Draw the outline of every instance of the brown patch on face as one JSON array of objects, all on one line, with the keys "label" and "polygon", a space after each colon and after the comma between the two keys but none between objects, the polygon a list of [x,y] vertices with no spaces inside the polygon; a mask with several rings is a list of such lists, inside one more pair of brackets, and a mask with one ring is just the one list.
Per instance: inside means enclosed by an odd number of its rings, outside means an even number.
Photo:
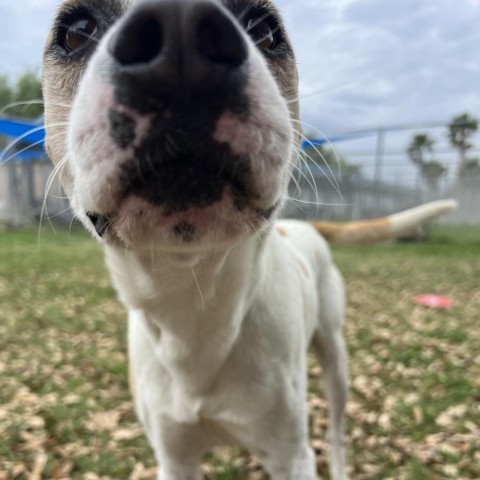
[{"label": "brown patch on face", "polygon": [[280,236],[284,237],[288,237],[288,233],[284,228],[279,226],[279,227],[276,228],[278,233],[279,233]]},{"label": "brown patch on face", "polygon": [[[83,73],[84,67],[83,63],[72,64],[66,69],[53,50],[56,40],[55,25],[47,36],[43,53],[42,74],[42,92],[44,100],[44,119],[46,134],[46,150],[53,163],[57,164],[65,157],[67,150],[66,144],[67,126],[71,106],[77,87],[79,79]],[[72,180],[68,171],[64,169],[60,174],[60,178],[64,187],[68,190]],[[58,15],[75,2],[68,0],[58,9]]]},{"label": "brown patch on face", "polygon": [[[237,16],[246,12],[248,3],[255,8],[265,8],[274,12],[276,17],[280,20],[279,26],[283,37],[288,46],[288,52],[271,58],[266,58],[271,72],[277,83],[283,96],[287,102],[292,120],[293,128],[295,132],[295,139],[298,145],[301,138],[301,127],[299,123],[298,78],[298,73],[295,56],[291,45],[291,41],[283,23],[281,15],[278,9],[272,0],[252,0],[249,2],[238,2],[235,0],[222,0],[223,4],[232,11],[237,11]],[[234,7],[237,3],[241,3],[240,10]]]},{"label": "brown patch on face", "polygon": [[[271,71],[276,81],[279,86],[283,96],[286,99],[293,123],[294,132],[299,132],[295,135],[298,144],[300,140],[301,125],[298,122],[299,118],[298,81],[298,73],[295,56],[292,48],[291,52],[281,56],[273,60],[267,60]],[[280,26],[284,38],[287,44],[291,47],[291,41],[283,23]],[[271,0],[266,0],[265,4],[278,13],[279,18],[281,18],[279,11]]]},{"label": "brown patch on face", "polygon": [[[66,143],[66,134],[71,105],[75,96],[78,86],[94,50],[93,48],[74,58],[68,58],[68,54],[62,51],[60,40],[64,26],[62,19],[64,15],[70,12],[79,4],[78,0],[65,0],[57,10],[56,19],[47,37],[43,52],[42,75],[42,89],[45,107],[46,149],[53,163],[57,164],[64,158],[67,150]],[[125,1],[116,0],[110,3],[99,2],[98,10],[103,12],[103,16],[100,20],[108,18],[111,22],[120,17],[122,12],[127,6]],[[65,172],[61,182],[66,186],[71,183],[69,173]],[[96,33],[96,38],[100,38],[100,33]],[[64,130],[65,134],[61,134]]]},{"label": "brown patch on face", "polygon": [[[293,123],[293,128],[296,133],[297,145],[300,141],[300,136],[301,128],[299,120],[298,77],[298,73],[296,65],[296,61],[293,52],[290,56],[280,58],[274,65],[272,61],[268,62],[271,70],[276,81],[279,86],[283,96],[286,99],[287,103]],[[289,45],[291,44],[288,34],[285,32],[285,38]]]},{"label": "brown patch on face", "polygon": [[[291,116],[294,121],[293,127],[298,139],[297,145],[300,141],[300,136],[301,128],[298,122],[300,115],[300,108],[298,98],[298,75],[297,64],[293,48],[290,54],[281,57],[277,60],[268,62],[274,76],[279,86],[283,96],[287,101]],[[280,26],[286,42],[290,47],[292,43],[283,22]],[[271,0],[265,2],[273,9],[278,12],[280,18],[280,14]]]}]

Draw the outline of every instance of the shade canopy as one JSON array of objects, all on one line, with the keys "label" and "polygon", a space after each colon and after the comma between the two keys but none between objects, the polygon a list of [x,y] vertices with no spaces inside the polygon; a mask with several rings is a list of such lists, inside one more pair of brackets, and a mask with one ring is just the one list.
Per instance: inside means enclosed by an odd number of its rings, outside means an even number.
[{"label": "shade canopy", "polygon": [[1,153],[2,160],[0,164],[9,160],[22,161],[30,161],[45,157],[44,146],[45,132],[42,122],[36,123],[6,118],[0,118],[0,136],[4,136],[13,141],[18,140],[18,143],[10,148],[6,151]]}]

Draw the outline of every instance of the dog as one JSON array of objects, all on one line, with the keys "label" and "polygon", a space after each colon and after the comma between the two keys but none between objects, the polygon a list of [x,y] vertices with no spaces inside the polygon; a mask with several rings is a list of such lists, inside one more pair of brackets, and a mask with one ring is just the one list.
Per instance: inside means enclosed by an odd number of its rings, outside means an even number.
[{"label": "dog", "polygon": [[383,219],[340,226],[277,220],[287,197],[287,186],[297,160],[300,139],[297,72],[293,50],[279,12],[271,0],[63,0],[46,43],[43,62],[43,81],[47,149],[79,219],[104,246],[107,265],[119,296],[129,313],[129,355],[136,410],[158,461],[158,480],[199,480],[201,455],[218,445],[242,444],[254,453],[274,480],[312,480],[317,478],[315,455],[309,443],[306,401],[307,375],[305,352],[310,347],[321,364],[329,406],[330,475],[333,480],[347,480],[344,440],[344,414],[348,393],[347,355],[342,332],[345,304],[343,283],[320,231],[332,242],[360,244],[389,239],[453,207],[447,202],[431,204]]}]

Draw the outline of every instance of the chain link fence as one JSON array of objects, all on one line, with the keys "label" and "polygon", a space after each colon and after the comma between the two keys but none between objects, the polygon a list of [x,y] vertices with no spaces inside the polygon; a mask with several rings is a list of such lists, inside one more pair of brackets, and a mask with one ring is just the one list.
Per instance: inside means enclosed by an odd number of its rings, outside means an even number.
[{"label": "chain link fence", "polygon": [[[315,162],[308,158],[296,167],[289,191],[290,199],[284,214],[288,217],[342,221],[383,216],[433,200],[451,198],[458,199],[459,208],[450,215],[442,217],[441,221],[460,223],[480,223],[480,165],[478,159],[480,155],[480,139],[478,134],[472,138],[467,160],[470,170],[463,166],[460,153],[450,145],[448,138],[448,125],[444,123],[386,127],[343,134],[331,134],[328,138],[346,138],[319,152],[324,154],[326,161],[319,159],[320,155],[311,156]],[[433,142],[432,150],[429,154],[429,162],[433,162],[441,171],[432,182],[419,167],[413,163],[408,153],[413,137],[419,133],[427,135]],[[332,162],[332,155],[337,161]],[[345,168],[338,168],[337,163]]]}]

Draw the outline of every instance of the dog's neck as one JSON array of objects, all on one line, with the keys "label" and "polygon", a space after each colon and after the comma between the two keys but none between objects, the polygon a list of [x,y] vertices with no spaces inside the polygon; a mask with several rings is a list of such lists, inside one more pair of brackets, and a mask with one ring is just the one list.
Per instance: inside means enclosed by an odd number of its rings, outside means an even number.
[{"label": "dog's neck", "polygon": [[167,327],[169,322],[163,316],[166,311],[187,309],[189,313],[196,312],[201,315],[216,307],[219,298],[231,297],[233,293],[226,295],[233,283],[241,282],[245,278],[254,278],[253,273],[259,266],[257,259],[268,235],[264,232],[258,233],[231,246],[189,252],[167,251],[153,246],[147,249],[134,250],[105,246],[107,265],[124,304],[131,309],[140,309],[150,314],[161,313],[158,323]]},{"label": "dog's neck", "polygon": [[[195,379],[185,378],[184,384],[195,390],[204,390],[215,375],[215,369],[224,362],[239,335],[241,326],[262,283],[263,262],[267,260],[263,249],[266,239],[265,233],[255,235],[230,248],[218,249],[196,254],[172,254],[155,250],[138,252],[106,247],[107,264],[121,300],[132,311],[141,311],[139,315],[156,343],[157,354],[168,369],[175,369],[176,378],[187,377],[191,371],[197,372]],[[198,371],[203,371],[204,378],[199,378]],[[205,368],[198,368],[198,364],[205,364]]]}]

